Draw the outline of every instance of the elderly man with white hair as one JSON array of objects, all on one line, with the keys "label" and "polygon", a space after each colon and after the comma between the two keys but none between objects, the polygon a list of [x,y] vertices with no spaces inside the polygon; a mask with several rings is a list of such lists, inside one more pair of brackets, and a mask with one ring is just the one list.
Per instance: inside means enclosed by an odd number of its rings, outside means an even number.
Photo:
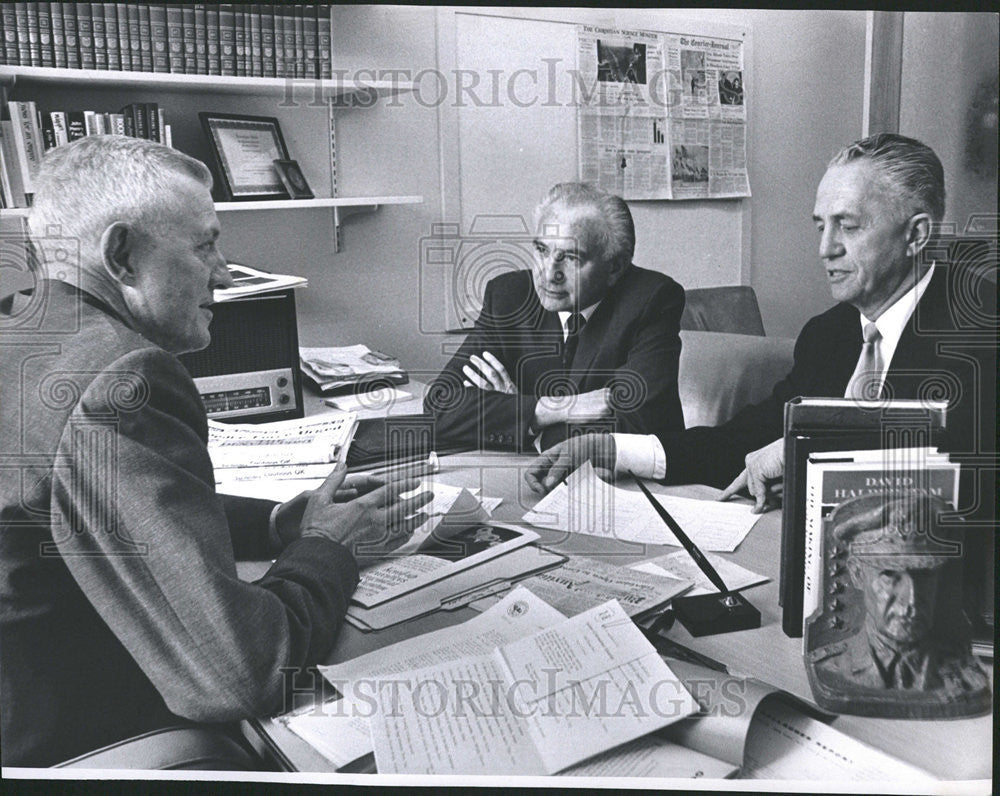
[{"label": "elderly man with white hair", "polygon": [[[357,579],[356,546],[385,551],[402,542],[424,515],[404,519],[432,496],[398,497],[410,484],[383,485],[368,479],[352,485],[361,496],[345,501],[344,467],[337,467],[321,488],[284,504],[217,496],[206,444],[207,420],[199,394],[176,355],[208,345],[213,290],[232,284],[218,245],[220,230],[210,193],[211,177],[204,164],[166,146],[135,138],[96,135],[53,149],[40,164],[29,225],[41,263],[35,287],[0,301],[0,459],[0,707],[3,765],[46,766],[116,740],[184,719],[197,722],[226,722],[280,711],[289,686],[288,672],[320,662],[332,646]],[[277,558],[256,584],[239,580],[233,557]]]}]

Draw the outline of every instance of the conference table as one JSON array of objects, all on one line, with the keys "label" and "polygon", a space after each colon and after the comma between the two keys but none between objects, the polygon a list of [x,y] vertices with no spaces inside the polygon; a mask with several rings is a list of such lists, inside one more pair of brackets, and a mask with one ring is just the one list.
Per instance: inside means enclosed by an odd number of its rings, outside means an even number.
[{"label": "conference table", "polygon": [[[694,638],[678,622],[668,632],[670,639],[727,666],[731,672],[750,675],[812,704],[812,698],[802,657],[802,639],[786,637],[781,628],[781,610],[778,601],[781,519],[780,509],[764,513],[734,553],[717,554],[770,579],[767,583],[746,589],[743,594],[762,612],[761,628]],[[879,719],[840,715],[833,718],[832,727],[946,780],[986,780],[992,778],[993,716],[940,720]],[[442,456],[435,479],[442,484],[479,489],[481,495],[503,499],[492,515],[497,522],[517,523],[542,497],[530,490],[522,474],[533,457],[494,452],[475,452]],[[439,612],[375,632],[363,632],[345,623],[325,663],[343,662],[413,636],[469,620],[478,613],[467,607],[452,611]],[[259,752],[286,771],[335,772],[334,765],[273,717],[243,723],[244,734]],[[534,528],[544,546],[565,555],[583,555],[621,566],[680,549]],[[705,499],[715,498],[719,491],[703,485],[673,487],[651,484],[653,492]],[[270,562],[253,562],[240,564],[240,576],[250,579],[261,576]],[[374,772],[371,756],[340,771]],[[396,412],[419,411],[416,400],[398,407]],[[634,490],[639,487],[629,479],[621,479],[618,486]],[[992,672],[992,661],[983,661],[984,667]],[[801,778],[809,780],[809,771],[804,771]],[[321,676],[316,673],[317,691]]]}]

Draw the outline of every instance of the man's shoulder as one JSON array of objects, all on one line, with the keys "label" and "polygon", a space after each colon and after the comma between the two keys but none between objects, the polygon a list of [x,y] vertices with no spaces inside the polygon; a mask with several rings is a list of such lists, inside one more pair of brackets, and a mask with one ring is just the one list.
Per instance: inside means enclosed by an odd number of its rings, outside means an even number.
[{"label": "man's shoulder", "polygon": [[855,327],[860,331],[859,313],[857,309],[847,303],[838,303],[824,312],[814,316],[805,323],[799,336],[800,339],[811,336],[834,334]]},{"label": "man's shoulder", "polygon": [[637,266],[633,264],[625,272],[619,282],[620,289],[641,293],[659,291],[683,294],[683,287],[671,277],[661,272]]},{"label": "man's shoulder", "polygon": [[501,274],[491,279],[487,284],[487,289],[497,293],[505,293],[518,292],[522,293],[528,290],[533,290],[533,286],[532,273],[530,269],[520,269]]}]

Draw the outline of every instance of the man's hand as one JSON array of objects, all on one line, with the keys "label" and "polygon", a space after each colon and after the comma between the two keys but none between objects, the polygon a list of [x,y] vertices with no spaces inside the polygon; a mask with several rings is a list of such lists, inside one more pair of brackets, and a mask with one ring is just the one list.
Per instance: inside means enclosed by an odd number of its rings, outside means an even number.
[{"label": "man's hand", "polygon": [[484,351],[482,357],[471,355],[469,364],[461,367],[466,378],[464,386],[475,386],[485,391],[495,391],[510,394],[516,394],[518,390],[501,362],[488,351]]},{"label": "man's hand", "polygon": [[557,444],[532,461],[525,473],[525,479],[533,491],[540,493],[548,492],[586,461],[590,460],[600,478],[607,480],[612,480],[616,459],[616,447],[614,439],[610,434],[585,434],[576,436]]},{"label": "man's hand", "polygon": [[612,411],[608,399],[609,391],[606,387],[575,395],[541,397],[536,404],[532,425],[536,428],[543,428],[554,424],[568,422],[586,422],[598,420],[610,416]]},{"label": "man's hand", "polygon": [[780,504],[780,496],[783,490],[784,440],[780,439],[747,455],[745,459],[746,468],[723,492],[718,500],[726,500],[745,488],[755,500],[753,513],[761,513],[767,509]]},{"label": "man's hand", "polygon": [[320,536],[347,546],[359,561],[363,558],[363,566],[368,566],[402,544],[411,536],[414,529],[427,520],[425,511],[408,516],[433,499],[433,493],[427,490],[407,499],[400,499],[399,495],[417,487],[419,479],[401,480],[385,484],[372,477],[363,477],[347,482],[349,488],[357,491],[360,496],[341,502],[337,493],[345,486],[346,464],[339,464],[322,485],[309,496],[300,524],[302,537]]}]

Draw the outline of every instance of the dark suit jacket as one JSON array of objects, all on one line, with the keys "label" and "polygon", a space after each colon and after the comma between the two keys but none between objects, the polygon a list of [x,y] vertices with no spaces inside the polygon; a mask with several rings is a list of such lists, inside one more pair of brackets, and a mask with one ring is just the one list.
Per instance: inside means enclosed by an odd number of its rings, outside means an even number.
[{"label": "dark suit jacket", "polygon": [[[631,265],[602,301],[584,327],[569,371],[562,367],[563,333],[558,313],[546,311],[539,302],[528,270],[504,274],[487,283],[481,315],[464,343],[432,385],[424,408],[435,417],[438,440],[467,447],[512,450],[531,449],[530,426],[538,397],[577,393],[612,386],[613,417],[603,426],[608,430],[636,433],[657,433],[684,428],[677,383],[680,348],[679,325],[684,303],[684,290],[670,277]],[[512,396],[463,386],[462,366],[474,355],[488,350],[501,361],[520,392]],[[553,429],[543,436],[544,447],[554,444],[566,431]]]},{"label": "dark suit jacket", "polygon": [[[955,268],[938,262],[932,279],[901,337],[887,371],[882,395],[900,398],[922,398],[949,399],[946,447],[961,461],[983,467],[983,454],[995,451],[996,365],[996,332],[984,318],[981,308],[969,307],[968,280]],[[757,404],[747,406],[721,427],[694,427],[683,432],[660,434],[667,460],[667,483],[704,483],[724,487],[743,469],[745,456],[783,436],[783,404],[794,396],[843,397],[863,345],[858,309],[842,303],[807,322],[796,343],[792,371],[776,385],[770,397]]]},{"label": "dark suit jacket", "polygon": [[266,536],[272,502],[217,497],[206,442],[206,416],[196,387],[177,359],[139,336],[98,299],[61,282],[42,282],[33,304],[20,295],[0,302],[0,707],[3,765],[47,766],[111,742],[184,718],[211,723],[280,711],[286,679],[281,669],[317,663],[330,649],[357,581],[356,566],[348,550],[326,539],[304,538],[290,543],[256,585],[238,580],[233,556],[274,557]]}]

